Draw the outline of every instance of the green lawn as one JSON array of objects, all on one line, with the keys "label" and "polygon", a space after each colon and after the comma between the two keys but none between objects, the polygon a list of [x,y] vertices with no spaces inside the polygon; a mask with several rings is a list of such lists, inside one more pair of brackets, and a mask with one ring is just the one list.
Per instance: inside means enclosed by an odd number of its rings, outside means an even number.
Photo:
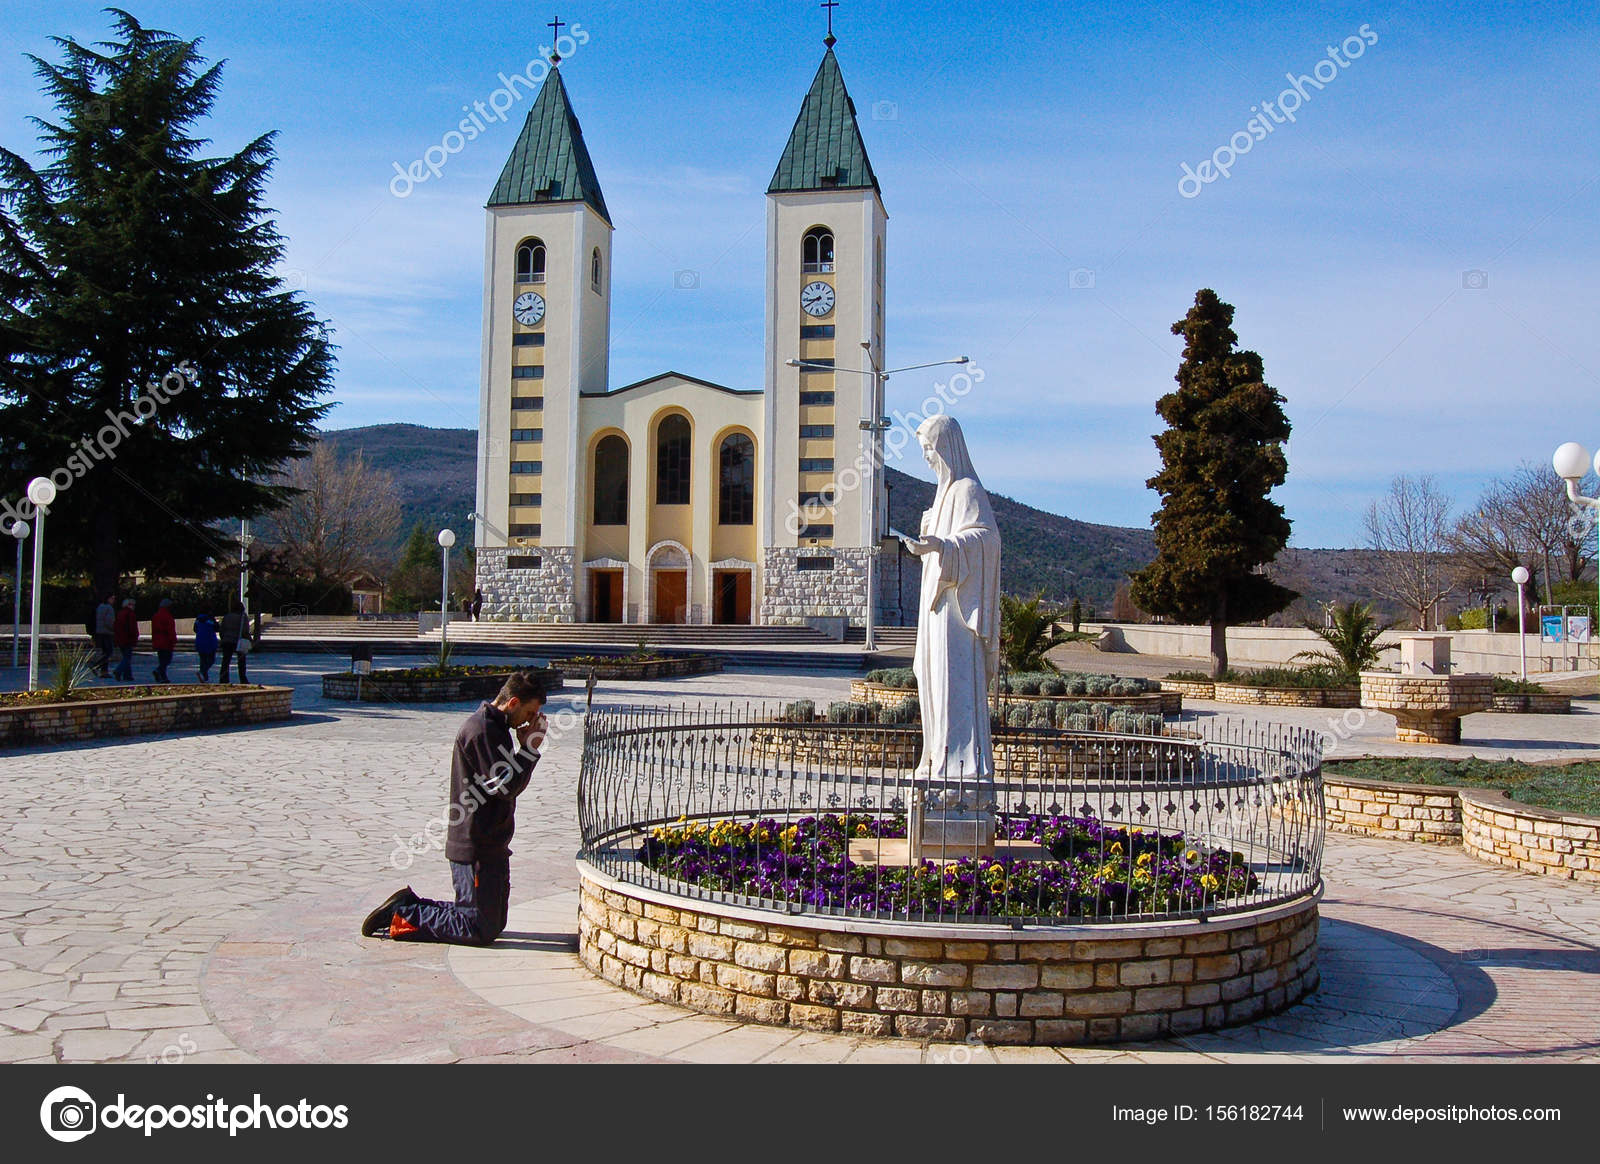
[{"label": "green lawn", "polygon": [[1464,786],[1504,790],[1513,800],[1553,810],[1600,815],[1600,761],[1585,761],[1562,765],[1538,765],[1519,762],[1472,759],[1458,760],[1396,757],[1359,759],[1330,763],[1326,769],[1330,776],[1362,777],[1411,784]]}]

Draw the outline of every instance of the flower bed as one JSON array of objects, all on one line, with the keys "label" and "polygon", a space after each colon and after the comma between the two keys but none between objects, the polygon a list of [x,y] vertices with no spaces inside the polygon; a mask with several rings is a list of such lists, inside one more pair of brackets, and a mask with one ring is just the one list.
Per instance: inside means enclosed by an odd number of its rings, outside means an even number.
[{"label": "flower bed", "polygon": [[1158,681],[1162,692],[1172,692],[1192,698],[1211,700],[1214,695],[1214,681],[1209,678],[1200,679],[1178,678],[1167,676]]},{"label": "flower bed", "polygon": [[639,860],[654,871],[697,887],[772,902],[797,902],[815,908],[847,907],[867,913],[908,916],[942,909],[977,918],[1009,916],[1091,920],[1162,911],[1212,909],[1254,890],[1258,881],[1241,854],[1187,842],[1182,833],[1103,825],[1096,818],[1029,815],[1000,821],[1001,836],[1038,845],[1051,855],[1049,860],[1020,859],[1008,853],[941,864],[877,865],[850,860],[848,839],[905,838],[904,815],[824,814],[786,823],[769,818],[751,821],[684,822],[655,828],[640,849]]},{"label": "flower bed", "polygon": [[[1001,705],[1024,705],[1035,702],[1055,702],[1059,701],[1086,702],[1131,708],[1173,716],[1182,712],[1181,693],[1151,690],[1132,694],[1082,694],[995,692],[990,695],[991,708]],[[852,702],[890,704],[900,700],[916,698],[916,688],[874,682],[869,678],[852,680],[850,690]]]},{"label": "flower bed", "polygon": [[367,702],[447,702],[495,698],[511,673],[527,669],[543,680],[547,691],[560,690],[564,683],[563,672],[554,668],[523,668],[501,665],[481,665],[378,670],[366,676],[348,672],[322,675],[323,698]]},{"label": "flower bed", "polygon": [[54,744],[93,739],[256,724],[290,718],[292,689],[238,684],[204,686],[186,685],[169,688],[119,688],[79,690],[67,701],[31,700],[21,705],[0,708],[0,747]]},{"label": "flower bed", "polygon": [[719,672],[723,670],[723,661],[719,656],[709,655],[670,656],[654,654],[648,657],[628,656],[573,656],[559,660],[560,664],[575,674],[587,676],[591,673],[598,679],[619,680],[649,680]]},{"label": "flower bed", "polygon": [[1571,695],[1541,691],[1537,692],[1503,693],[1498,691],[1492,695],[1488,711],[1502,713],[1527,714],[1569,714],[1571,710]]}]

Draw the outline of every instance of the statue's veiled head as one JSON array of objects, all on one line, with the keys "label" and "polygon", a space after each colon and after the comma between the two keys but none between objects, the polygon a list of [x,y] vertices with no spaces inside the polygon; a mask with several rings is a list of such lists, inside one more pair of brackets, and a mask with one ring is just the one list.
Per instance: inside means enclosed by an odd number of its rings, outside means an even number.
[{"label": "statue's veiled head", "polygon": [[934,470],[942,487],[951,481],[960,478],[977,479],[959,423],[949,415],[939,414],[927,418],[919,426],[916,433],[926,461]]}]

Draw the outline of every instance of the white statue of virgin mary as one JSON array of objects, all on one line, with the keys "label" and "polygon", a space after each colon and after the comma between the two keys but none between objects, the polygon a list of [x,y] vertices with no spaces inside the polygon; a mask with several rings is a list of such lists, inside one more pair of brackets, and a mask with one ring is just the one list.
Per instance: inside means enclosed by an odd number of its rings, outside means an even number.
[{"label": "white statue of virgin mary", "polygon": [[933,505],[922,517],[920,538],[906,540],[907,549],[923,558],[914,665],[923,727],[923,751],[915,777],[952,791],[969,782],[992,783],[994,770],[987,694],[998,666],[1000,643],[1000,538],[987,494],[972,465],[959,424],[946,414],[927,418],[916,431],[926,459],[938,477]]}]

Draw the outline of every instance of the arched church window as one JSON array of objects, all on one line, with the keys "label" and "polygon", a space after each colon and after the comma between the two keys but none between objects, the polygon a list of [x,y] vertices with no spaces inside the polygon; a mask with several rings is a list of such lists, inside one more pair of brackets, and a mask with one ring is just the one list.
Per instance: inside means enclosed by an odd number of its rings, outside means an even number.
[{"label": "arched church window", "polygon": [[803,273],[818,273],[834,271],[834,237],[831,229],[824,226],[816,226],[807,231],[802,240]]},{"label": "arched church window", "polygon": [[690,504],[691,470],[690,464],[691,446],[691,427],[686,417],[675,413],[663,419],[657,429],[656,450],[656,503],[665,505]]},{"label": "arched church window", "polygon": [[628,520],[629,454],[627,442],[620,435],[607,435],[597,443],[594,455],[594,477],[593,523],[597,526],[626,525]]},{"label": "arched church window", "polygon": [[725,438],[719,450],[719,523],[725,525],[753,525],[755,490],[755,446],[750,437],[741,433],[734,433]]},{"label": "arched church window", "polygon": [[599,293],[602,286],[602,262],[600,248],[595,248],[592,253],[591,260],[591,272],[592,288]]},{"label": "arched church window", "polygon": [[546,248],[541,239],[534,238],[526,240],[518,246],[516,253],[516,282],[521,283],[541,283],[545,282],[546,260]]}]

